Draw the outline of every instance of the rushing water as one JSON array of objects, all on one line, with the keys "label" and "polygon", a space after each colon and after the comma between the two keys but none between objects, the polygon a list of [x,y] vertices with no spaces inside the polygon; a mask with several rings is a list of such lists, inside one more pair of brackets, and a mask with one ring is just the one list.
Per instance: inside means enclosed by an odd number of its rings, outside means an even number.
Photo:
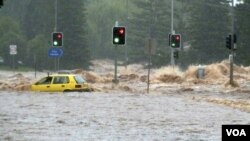
[{"label": "rushing water", "polygon": [[196,141],[206,140],[217,141],[221,141],[221,124],[250,124],[250,113],[243,112],[232,108],[190,99],[181,95],[157,94],[140,94],[118,93],[109,94],[105,93],[38,93],[24,92],[20,93],[12,92],[0,92],[0,141],[72,141],[99,140],[122,140],[133,141],[137,140],[156,141],[180,141],[185,140]]}]

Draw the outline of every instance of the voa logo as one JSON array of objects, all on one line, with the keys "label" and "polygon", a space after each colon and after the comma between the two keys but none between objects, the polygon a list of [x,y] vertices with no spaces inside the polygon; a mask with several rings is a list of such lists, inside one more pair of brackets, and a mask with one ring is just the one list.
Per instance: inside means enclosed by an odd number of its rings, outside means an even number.
[{"label": "voa logo", "polygon": [[232,136],[246,136],[246,133],[244,129],[238,130],[240,129],[226,129],[226,131],[228,136],[234,135]]}]

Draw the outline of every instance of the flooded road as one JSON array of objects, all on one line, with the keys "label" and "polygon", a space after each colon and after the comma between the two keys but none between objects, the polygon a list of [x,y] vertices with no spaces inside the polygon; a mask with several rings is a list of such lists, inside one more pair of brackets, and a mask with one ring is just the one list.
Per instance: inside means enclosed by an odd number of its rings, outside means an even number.
[{"label": "flooded road", "polygon": [[130,141],[135,140],[158,141],[202,141],[221,141],[221,124],[250,124],[250,113],[231,108],[223,105],[219,105],[202,101],[193,100],[181,94],[176,95],[171,92],[166,92],[162,94],[153,93],[149,94],[129,93],[124,92],[114,93],[103,93],[99,92],[89,93],[43,93],[21,92],[6,92],[2,91],[0,94],[0,141],[78,141],[82,140],[86,141],[99,140],[121,140]]}]

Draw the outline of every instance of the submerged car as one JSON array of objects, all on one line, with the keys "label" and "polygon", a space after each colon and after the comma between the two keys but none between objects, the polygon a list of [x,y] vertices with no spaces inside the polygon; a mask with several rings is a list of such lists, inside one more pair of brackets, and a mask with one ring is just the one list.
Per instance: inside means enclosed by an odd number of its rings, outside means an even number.
[{"label": "submerged car", "polygon": [[46,77],[44,77],[42,78],[31,86],[31,90],[33,91],[46,92],[65,92],[80,91],[78,92],[86,91],[90,91],[92,90],[89,86],[87,82],[79,75],[71,74],[52,74],[54,75],[49,75]]}]

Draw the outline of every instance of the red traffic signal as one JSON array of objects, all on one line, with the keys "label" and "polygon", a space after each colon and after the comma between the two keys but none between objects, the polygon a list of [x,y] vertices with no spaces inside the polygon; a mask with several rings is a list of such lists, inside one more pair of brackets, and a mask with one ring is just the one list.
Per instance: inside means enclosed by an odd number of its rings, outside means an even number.
[{"label": "red traffic signal", "polygon": [[54,47],[59,46],[57,47],[63,46],[63,33],[61,32],[53,32],[52,35],[52,44]]},{"label": "red traffic signal", "polygon": [[125,29],[121,28],[119,30],[120,35],[123,35],[125,33]]},{"label": "red traffic signal", "polygon": [[62,34],[58,33],[60,34],[57,34],[57,38],[60,39],[62,38]]},{"label": "red traffic signal", "polygon": [[175,35],[175,40],[178,40],[176,41],[180,40],[180,36],[178,34],[176,37]]}]

